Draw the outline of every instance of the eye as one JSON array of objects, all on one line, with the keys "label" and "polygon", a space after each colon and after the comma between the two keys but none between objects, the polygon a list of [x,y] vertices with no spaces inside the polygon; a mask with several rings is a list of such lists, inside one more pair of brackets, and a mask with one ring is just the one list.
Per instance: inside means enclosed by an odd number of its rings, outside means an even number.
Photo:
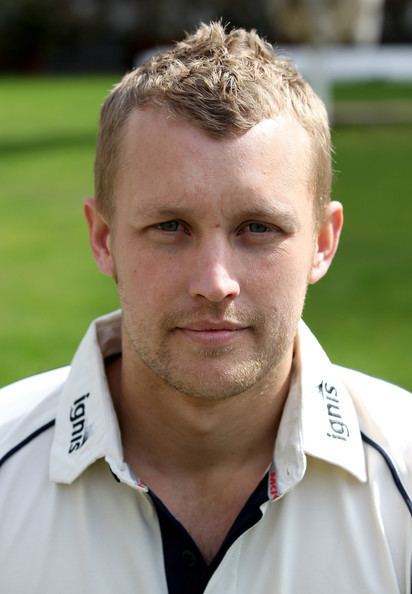
[{"label": "eye", "polygon": [[162,231],[169,232],[176,232],[178,231],[181,224],[179,221],[175,220],[169,220],[171,221],[166,221],[158,224],[157,223],[156,228]]},{"label": "eye", "polygon": [[270,232],[274,229],[262,223],[254,222],[253,222],[246,225],[246,229],[247,229],[252,233],[256,233],[258,234]]},{"label": "eye", "polygon": [[250,221],[252,222],[247,222],[240,226],[238,230],[238,234],[243,235],[245,234],[250,235],[260,235],[271,234],[276,233],[280,229],[271,225],[260,222]]},{"label": "eye", "polygon": [[172,220],[163,221],[155,224],[151,226],[151,230],[156,232],[156,236],[159,240],[170,241],[175,241],[181,239],[185,236],[191,234],[190,227],[183,221],[176,219],[170,219]]},{"label": "eye", "polygon": [[272,224],[256,221],[246,221],[238,227],[237,234],[242,241],[246,244],[257,245],[270,244],[275,241],[278,241],[282,234],[282,232],[280,228]]}]

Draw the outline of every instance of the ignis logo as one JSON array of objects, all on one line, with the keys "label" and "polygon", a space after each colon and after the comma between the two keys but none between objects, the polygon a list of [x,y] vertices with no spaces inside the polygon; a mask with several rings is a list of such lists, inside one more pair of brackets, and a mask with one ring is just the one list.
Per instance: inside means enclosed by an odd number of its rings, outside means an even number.
[{"label": "ignis logo", "polygon": [[70,410],[70,420],[72,424],[71,440],[70,441],[69,454],[81,448],[88,438],[88,435],[85,424],[86,416],[86,400],[90,394],[88,393],[75,400]]},{"label": "ignis logo", "polygon": [[323,382],[319,385],[319,389],[325,401],[330,425],[331,431],[326,434],[330,437],[346,441],[349,437],[349,430],[347,426],[343,421],[341,410],[341,405],[338,396],[337,389],[325,382]]}]

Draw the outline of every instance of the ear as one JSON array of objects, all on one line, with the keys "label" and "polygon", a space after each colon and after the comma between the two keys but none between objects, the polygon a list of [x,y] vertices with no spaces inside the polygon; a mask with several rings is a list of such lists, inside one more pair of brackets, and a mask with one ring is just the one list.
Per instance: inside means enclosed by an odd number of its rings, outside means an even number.
[{"label": "ear", "polygon": [[337,249],[343,224],[343,206],[338,202],[334,201],[327,204],[324,220],[320,225],[318,230],[312,266],[309,276],[308,282],[313,285],[324,276],[328,270],[331,264]]},{"label": "ear", "polygon": [[114,276],[114,269],[113,260],[111,252],[111,241],[110,228],[104,217],[97,208],[95,198],[88,198],[84,204],[84,210],[89,232],[89,239],[94,258],[100,271],[105,275]]}]

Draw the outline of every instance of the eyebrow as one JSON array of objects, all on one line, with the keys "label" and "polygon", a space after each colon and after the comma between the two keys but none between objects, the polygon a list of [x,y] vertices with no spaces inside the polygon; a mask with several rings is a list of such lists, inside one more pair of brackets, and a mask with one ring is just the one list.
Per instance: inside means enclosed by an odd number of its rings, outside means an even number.
[{"label": "eyebrow", "polygon": [[282,205],[275,205],[268,206],[260,204],[256,205],[251,204],[244,209],[239,209],[236,214],[240,218],[245,219],[243,220],[252,219],[274,220],[280,222],[292,230],[294,230],[300,227],[300,223],[298,215],[294,208],[286,207]]},{"label": "eyebrow", "polygon": [[[277,220],[292,230],[296,230],[300,227],[300,223],[298,215],[293,207],[286,207],[281,204],[275,204],[268,206],[261,204],[253,204],[253,202],[244,207],[241,207],[234,212],[235,219],[247,220],[252,219]],[[185,219],[193,217],[193,210],[185,206],[176,205],[176,206],[149,205],[142,208],[141,214],[144,218],[151,219],[170,219],[179,218]]]},{"label": "eyebrow", "polygon": [[190,210],[189,208],[178,206],[177,205],[172,207],[168,206],[155,206],[149,205],[142,208],[141,216],[145,218],[172,218],[189,216]]}]

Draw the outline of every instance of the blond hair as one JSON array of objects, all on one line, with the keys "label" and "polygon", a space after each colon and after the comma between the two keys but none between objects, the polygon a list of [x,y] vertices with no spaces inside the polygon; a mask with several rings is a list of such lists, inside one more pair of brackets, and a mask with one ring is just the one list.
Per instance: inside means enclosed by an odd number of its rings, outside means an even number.
[{"label": "blond hair", "polygon": [[113,212],[115,183],[121,157],[121,144],[123,129],[131,112],[137,108],[147,106],[163,109],[200,127],[209,135],[218,138],[248,130],[264,119],[274,117],[281,112],[288,112],[305,128],[311,140],[313,156],[313,176],[312,185],[316,218],[320,220],[331,191],[331,143],[327,114],[323,103],[289,61],[275,54],[272,47],[254,32],[236,28],[228,33],[220,23],[203,24],[193,33],[171,48],[154,55],[139,67],[124,76],[120,83],[115,86],[102,106],[95,164],[95,189],[98,208],[109,218]]}]

